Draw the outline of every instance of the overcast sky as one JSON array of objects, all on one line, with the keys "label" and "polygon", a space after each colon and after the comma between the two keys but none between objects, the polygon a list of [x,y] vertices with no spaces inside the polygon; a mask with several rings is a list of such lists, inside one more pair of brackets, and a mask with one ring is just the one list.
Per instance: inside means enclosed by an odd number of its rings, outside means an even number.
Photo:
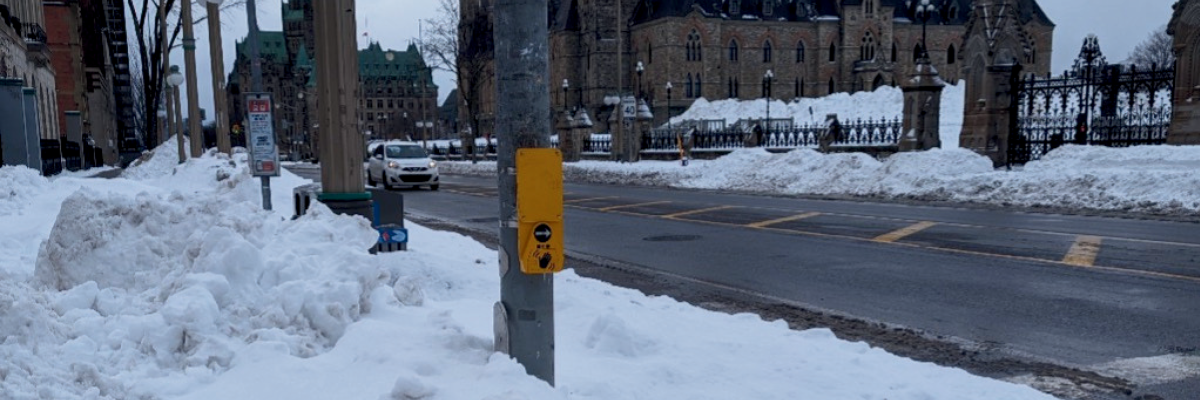
[{"label": "overcast sky", "polygon": [[[1140,0],[1133,2],[1126,0],[1039,0],[1040,5],[1056,25],[1052,71],[1059,73],[1069,67],[1078,54],[1084,38],[1089,33],[1098,35],[1102,50],[1110,63],[1124,61],[1132,49],[1155,29],[1169,22],[1175,0]],[[357,9],[359,48],[365,47],[368,39],[362,32],[369,33],[369,40],[378,41],[386,49],[404,50],[410,42],[419,36],[419,20],[433,17],[437,10],[437,0],[359,0]],[[197,63],[199,70],[199,91],[201,108],[212,109],[212,93],[207,25],[202,23],[196,27],[197,43]],[[234,43],[246,35],[247,26],[244,8],[222,14],[224,57],[227,73],[231,70],[234,59]],[[281,30],[281,0],[258,0],[258,17],[260,30]],[[453,88],[452,75],[437,70],[434,81],[440,86],[439,105]],[[182,65],[183,57],[181,49],[172,53],[172,63]]]}]

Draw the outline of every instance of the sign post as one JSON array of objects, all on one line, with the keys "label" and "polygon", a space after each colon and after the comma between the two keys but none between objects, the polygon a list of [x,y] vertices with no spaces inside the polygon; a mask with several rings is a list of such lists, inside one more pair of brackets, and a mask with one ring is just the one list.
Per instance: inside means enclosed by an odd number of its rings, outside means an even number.
[{"label": "sign post", "polygon": [[267,93],[248,93],[247,98],[247,121],[249,160],[252,176],[262,178],[263,209],[272,210],[270,184],[270,177],[278,177],[280,173],[279,160],[273,126],[271,96]]}]

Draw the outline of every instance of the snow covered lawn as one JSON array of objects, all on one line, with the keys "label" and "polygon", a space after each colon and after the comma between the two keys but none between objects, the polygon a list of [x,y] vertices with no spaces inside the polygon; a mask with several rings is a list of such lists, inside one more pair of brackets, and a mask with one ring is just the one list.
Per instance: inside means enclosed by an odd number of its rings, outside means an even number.
[{"label": "snow covered lawn", "polygon": [[[909,199],[987,204],[991,205],[1136,212],[1175,215],[1200,215],[1200,146],[1145,146],[1126,148],[1067,145],[1014,171],[994,170],[987,158],[961,148],[897,154],[881,162],[862,153],[822,154],[805,148],[782,154],[773,154],[761,149],[743,149],[713,161],[693,160],[687,168],[677,162],[645,161],[625,164],[610,162],[589,161],[567,164],[564,173],[568,180],[579,182],[614,183],[701,189],[737,190],[772,194],[846,196],[880,199]],[[442,162],[440,167],[444,173],[495,175],[495,162]]]},{"label": "snow covered lawn", "polygon": [[[260,210],[258,181],[248,176],[243,159],[210,154],[178,166],[170,149],[113,180],[61,177],[48,180],[25,168],[0,167],[0,398],[6,399],[606,399],[1050,399],[1032,388],[973,376],[963,371],[900,358],[864,344],[838,340],[829,330],[792,331],[784,322],[710,312],[663,297],[650,297],[564,271],[556,284],[557,388],[526,375],[519,364],[492,350],[492,305],[500,294],[496,253],[463,236],[411,225],[411,251],[373,256],[364,251],[376,238],[366,220],[334,215],[321,205],[293,221],[283,205],[273,212]],[[291,189],[307,182],[287,172],[273,182],[275,205],[290,204]]]}]

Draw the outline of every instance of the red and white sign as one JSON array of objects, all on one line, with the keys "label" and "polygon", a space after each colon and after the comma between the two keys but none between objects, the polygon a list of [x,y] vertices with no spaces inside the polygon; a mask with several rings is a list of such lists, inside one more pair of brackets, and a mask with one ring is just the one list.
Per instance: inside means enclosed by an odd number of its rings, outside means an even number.
[{"label": "red and white sign", "polygon": [[247,146],[250,157],[250,164],[252,168],[252,175],[258,177],[275,177],[280,175],[278,168],[279,159],[275,141],[273,125],[271,97],[269,93],[248,93],[247,98],[247,134],[248,139]]}]

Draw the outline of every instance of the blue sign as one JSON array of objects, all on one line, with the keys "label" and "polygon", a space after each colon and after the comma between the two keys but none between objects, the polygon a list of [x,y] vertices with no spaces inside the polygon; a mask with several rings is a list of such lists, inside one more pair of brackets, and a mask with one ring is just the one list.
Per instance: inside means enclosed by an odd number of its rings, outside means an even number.
[{"label": "blue sign", "polygon": [[379,243],[383,243],[385,244],[389,243],[402,244],[407,243],[408,239],[408,234],[407,229],[403,228],[385,227],[380,227],[376,229],[380,232],[379,239]]}]

